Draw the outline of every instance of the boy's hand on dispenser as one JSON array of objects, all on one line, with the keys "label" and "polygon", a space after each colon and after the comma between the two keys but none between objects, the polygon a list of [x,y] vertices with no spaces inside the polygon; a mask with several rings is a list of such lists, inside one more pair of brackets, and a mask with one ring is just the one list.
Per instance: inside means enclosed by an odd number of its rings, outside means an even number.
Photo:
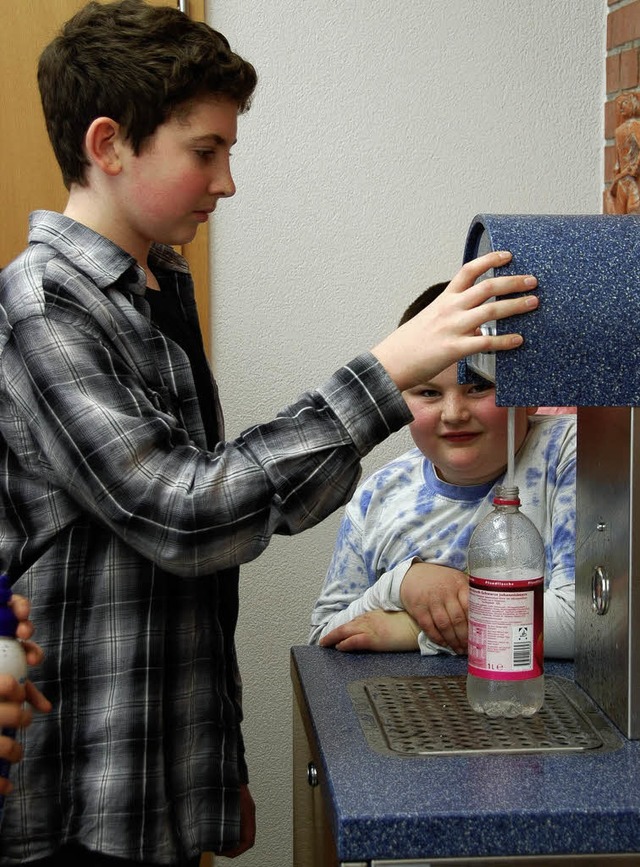
[{"label": "boy's hand on dispenser", "polygon": [[531,311],[538,306],[539,298],[530,294],[515,298],[500,298],[516,292],[526,293],[537,286],[537,280],[531,275],[494,277],[475,283],[488,270],[504,266],[511,260],[511,254],[507,252],[493,252],[466,263],[439,297],[374,348],[372,352],[384,367],[401,391],[429,381],[447,367],[466,356],[480,352],[504,350],[521,346],[523,338],[517,334],[492,335],[480,333],[480,326],[488,322]]},{"label": "boy's hand on dispenser", "polygon": [[457,654],[467,653],[468,577],[464,572],[441,565],[416,561],[407,571],[400,588],[400,595],[403,606],[432,642],[450,648]]}]

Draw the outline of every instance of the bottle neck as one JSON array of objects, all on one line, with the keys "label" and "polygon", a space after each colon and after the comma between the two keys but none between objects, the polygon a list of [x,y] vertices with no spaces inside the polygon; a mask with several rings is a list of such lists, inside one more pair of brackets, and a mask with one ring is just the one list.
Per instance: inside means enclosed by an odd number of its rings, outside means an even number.
[{"label": "bottle neck", "polygon": [[493,500],[494,507],[501,512],[516,512],[521,504],[519,497],[519,488],[516,486],[507,486],[503,485],[496,487]]}]

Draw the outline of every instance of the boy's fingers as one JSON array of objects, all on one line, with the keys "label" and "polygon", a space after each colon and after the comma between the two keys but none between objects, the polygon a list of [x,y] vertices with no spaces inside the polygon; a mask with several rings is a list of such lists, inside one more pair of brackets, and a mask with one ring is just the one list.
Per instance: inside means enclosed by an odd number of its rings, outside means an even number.
[{"label": "boy's fingers", "polygon": [[41,647],[36,642],[30,641],[24,641],[23,643],[28,665],[32,666],[40,664],[44,658],[44,653]]},{"label": "boy's fingers", "polygon": [[0,735],[0,757],[5,760],[11,763],[19,762],[22,757],[23,752],[22,747],[15,739],[4,735]]},{"label": "boy's fingers", "polygon": [[491,336],[484,336],[474,339],[477,341],[467,354],[494,352],[515,349],[521,346],[524,340],[521,334],[508,334],[507,335]]},{"label": "boy's fingers", "polygon": [[539,306],[539,297],[536,295],[526,295],[515,298],[502,298],[499,300],[487,302],[474,309],[470,312],[479,325],[493,320],[506,318],[511,316],[525,313],[535,309]]},{"label": "boy's fingers", "polygon": [[494,251],[472,260],[465,263],[450,283],[447,291],[460,291],[468,289],[475,281],[487,272],[494,268],[502,267],[508,264],[512,257],[508,251]]},{"label": "boy's fingers", "polygon": [[24,687],[20,685],[14,677],[8,674],[0,674],[0,702],[15,702],[22,703],[25,699],[25,692]]},{"label": "boy's fingers", "polygon": [[31,706],[36,710],[40,712],[47,713],[52,709],[52,704],[36,686],[32,682],[28,680],[25,685],[26,699]]},{"label": "boy's fingers", "polygon": [[[516,301],[521,299],[505,297],[517,293],[530,293],[537,288],[537,279],[531,275],[516,275],[512,276],[488,279],[469,287],[463,297],[468,304],[470,308],[489,306],[497,301],[490,299],[498,299]],[[537,298],[536,295],[526,294],[525,298]]]},{"label": "boy's fingers", "polygon": [[516,275],[505,277],[492,278],[486,281],[486,290],[493,295],[499,296],[517,291],[529,292],[535,289],[538,284],[537,278],[529,273],[525,275]]},{"label": "boy's fingers", "polygon": [[22,706],[23,705],[13,702],[6,702],[0,702],[0,729],[19,729],[28,727],[31,723],[32,719],[32,714],[30,709]]},{"label": "boy's fingers", "polygon": [[33,623],[28,619],[30,614],[31,606],[30,601],[24,597],[18,594],[12,594],[9,603],[17,620],[16,635],[19,639],[24,640],[29,639],[33,635],[34,629]]},{"label": "boy's fingers", "polygon": [[484,334],[478,331],[479,327],[485,323],[492,321],[526,313],[537,308],[539,304],[539,297],[532,295],[522,297],[510,299],[502,299],[498,301],[488,302],[469,312],[475,320],[473,327],[474,333],[470,338],[473,342],[473,346],[466,354],[482,352],[506,350],[516,348],[524,342],[521,334],[511,333],[499,335]]},{"label": "boy's fingers", "polygon": [[28,707],[22,708],[23,703],[26,702],[40,712],[49,712],[52,707],[51,703],[29,679],[22,686],[10,675],[2,674],[0,678],[0,727],[20,728],[30,724],[32,714]]},{"label": "boy's fingers", "polygon": [[12,594],[9,604],[18,621],[16,632],[16,637],[22,640],[27,640],[33,635],[34,631],[33,623],[29,619],[30,610],[31,606],[29,600],[19,594]]},{"label": "boy's fingers", "polygon": [[17,618],[21,620],[28,617],[30,610],[30,604],[29,600],[19,594],[12,593],[9,604]]}]

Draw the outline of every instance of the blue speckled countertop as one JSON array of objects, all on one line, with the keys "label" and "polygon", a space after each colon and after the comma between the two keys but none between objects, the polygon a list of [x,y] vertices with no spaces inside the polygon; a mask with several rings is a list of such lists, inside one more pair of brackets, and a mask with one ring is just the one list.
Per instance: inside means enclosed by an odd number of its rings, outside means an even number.
[{"label": "blue speckled countertop", "polygon": [[[621,738],[622,746],[614,751],[564,754],[488,755],[411,757],[382,755],[369,747],[348,691],[349,682],[373,677],[465,674],[466,658],[421,657],[417,654],[349,654],[317,647],[292,647],[292,674],[298,680],[316,741],[325,800],[340,860],[353,861],[377,859],[516,856],[640,852],[640,742]],[[546,662],[546,674],[573,679],[573,664]]]}]

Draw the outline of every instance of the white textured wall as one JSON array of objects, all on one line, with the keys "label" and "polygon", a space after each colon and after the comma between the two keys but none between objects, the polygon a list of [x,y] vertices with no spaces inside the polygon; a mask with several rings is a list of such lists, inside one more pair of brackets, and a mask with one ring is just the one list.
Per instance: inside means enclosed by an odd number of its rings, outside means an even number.
[{"label": "white textured wall", "polygon": [[[476,212],[537,213],[596,213],[600,211],[606,0],[312,0],[208,0],[208,21],[228,36],[234,48],[254,63],[261,78],[252,109],[241,119],[233,163],[238,193],[218,208],[213,229],[213,360],[225,407],[228,437],[273,414],[308,387],[318,384],[339,365],[387,334],[410,301],[430,283],[448,278],[459,266],[468,225]],[[258,808],[258,839],[255,849],[233,864],[284,867],[291,864],[291,799],[289,646],[306,642],[309,614],[330,558],[339,516],[335,515],[318,528],[293,539],[276,539],[263,557],[242,569],[238,646],[245,687],[245,731],[253,792]],[[397,453],[408,441],[402,432],[367,458],[365,473]]]}]

